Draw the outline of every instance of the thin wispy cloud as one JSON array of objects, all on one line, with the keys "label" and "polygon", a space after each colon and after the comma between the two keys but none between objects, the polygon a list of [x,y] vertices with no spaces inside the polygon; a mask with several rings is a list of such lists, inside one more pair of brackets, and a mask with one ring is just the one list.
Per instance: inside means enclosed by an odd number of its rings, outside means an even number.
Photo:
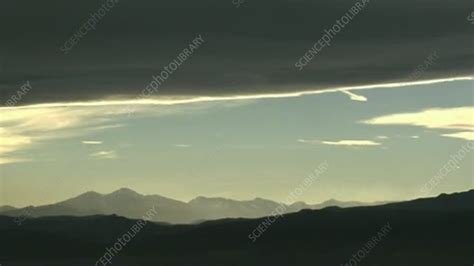
[{"label": "thin wispy cloud", "polygon": [[30,159],[24,158],[10,157],[6,157],[8,158],[0,158],[0,165],[5,164],[9,164],[21,162],[25,162],[30,161]]},{"label": "thin wispy cloud", "polygon": [[[471,135],[466,132],[472,132],[474,128],[474,107],[471,106],[467,107],[445,108],[428,109],[417,112],[393,114],[377,117],[361,122],[363,123],[373,125],[404,125],[422,127],[431,129],[448,130],[456,131],[458,132],[440,134],[441,136],[463,138],[469,140]],[[413,138],[418,138],[418,136],[410,136]]]},{"label": "thin wispy cloud", "polygon": [[180,148],[188,148],[192,146],[188,144],[187,144],[176,144],[173,146]]},{"label": "thin wispy cloud", "polygon": [[[30,160],[27,158],[19,157],[14,154],[15,152],[25,150],[48,142],[52,140],[77,137],[99,131],[116,129],[127,125],[122,123],[117,123],[117,120],[127,117],[127,109],[123,108],[125,105],[111,105],[105,104],[88,106],[76,105],[67,107],[45,105],[27,106],[8,108],[0,108],[0,160],[5,164],[12,162],[20,162]],[[138,105],[135,109],[135,114],[137,117],[152,116],[162,116],[201,111],[214,107],[218,103],[197,103],[184,106],[166,106]],[[94,140],[86,139],[80,142],[85,145],[100,145],[104,141],[98,140]],[[240,101],[242,102],[229,104],[220,102],[219,106],[226,106],[230,107],[245,104],[250,101]]]},{"label": "thin wispy cloud", "polygon": [[317,144],[325,145],[342,146],[377,146],[381,145],[381,143],[370,140],[339,140],[335,141],[319,140],[312,140],[298,139],[297,141],[302,143]]},{"label": "thin wispy cloud", "polygon": [[91,157],[98,159],[114,159],[118,157],[116,151],[112,150],[108,150],[110,151],[101,151],[90,154],[90,158]]},{"label": "thin wispy cloud", "polygon": [[103,143],[102,141],[89,140],[85,140],[81,142],[84,144],[89,145],[99,145]]},{"label": "thin wispy cloud", "polygon": [[380,143],[369,140],[340,140],[338,141],[322,141],[321,143],[326,145],[345,146],[377,146],[382,144]]},{"label": "thin wispy cloud", "polygon": [[466,131],[464,132],[460,132],[448,134],[443,134],[441,135],[445,137],[456,138],[463,139],[471,141],[474,141],[474,131]]},{"label": "thin wispy cloud", "polygon": [[1,140],[0,145],[0,154],[9,152],[14,151],[20,147],[30,144],[33,140],[29,137],[20,135],[10,131],[4,128],[0,128],[0,136]]},{"label": "thin wispy cloud", "polygon": [[[118,127],[118,124],[110,124],[112,120],[116,115],[112,114],[110,108],[104,107],[86,108],[82,107],[76,108],[21,108],[3,109],[0,118],[0,137],[2,141],[0,143],[0,160],[5,164],[15,162],[29,161],[29,158],[23,157],[18,157],[15,152],[34,147],[36,145],[44,144],[48,141],[56,139],[69,138],[84,135],[88,133]],[[98,145],[103,142],[95,140],[85,140],[81,142],[86,145]]]},{"label": "thin wispy cloud", "polygon": [[90,130],[93,131],[98,131],[102,130],[111,129],[120,128],[125,126],[125,124],[106,124],[108,125],[103,125],[91,127]]}]

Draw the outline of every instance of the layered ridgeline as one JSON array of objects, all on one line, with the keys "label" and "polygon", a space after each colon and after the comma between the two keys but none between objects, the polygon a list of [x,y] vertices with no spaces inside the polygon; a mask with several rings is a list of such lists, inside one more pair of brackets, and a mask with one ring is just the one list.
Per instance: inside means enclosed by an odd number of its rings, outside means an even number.
[{"label": "layered ridgeline", "polygon": [[[152,217],[152,221],[171,223],[192,223],[201,221],[228,218],[255,218],[269,216],[278,207],[283,204],[269,200],[258,198],[252,200],[240,201],[222,198],[197,197],[187,203],[157,195],[143,195],[127,188],[123,188],[109,194],[101,194],[94,192],[87,192],[76,197],[50,205],[33,206],[17,209],[10,206],[0,207],[0,214],[8,216],[19,216],[34,217],[66,215],[71,216],[102,215],[109,215],[113,214],[134,219],[140,219],[151,207],[158,211],[156,216]],[[290,205],[283,205],[282,210],[286,213],[296,212],[305,209],[319,209],[331,206],[347,207],[375,205],[383,203],[344,202],[335,200],[329,200],[322,203],[312,205],[301,202],[297,202]]]},{"label": "layered ridgeline", "polygon": [[75,217],[70,216],[30,218],[18,226],[11,217],[0,215],[0,232],[1,240],[0,261],[6,265],[68,265],[72,266],[93,265],[104,265],[99,260],[108,252],[113,265],[168,265],[181,266],[264,265],[283,266],[346,265],[421,266],[472,265],[474,245],[473,231],[474,215],[474,190],[465,192],[377,206],[346,208],[331,207],[320,210],[307,210],[284,215],[268,223],[268,218],[248,219],[226,219],[195,224],[179,225],[148,223],[115,253],[116,245],[122,237],[141,221],[110,215]]}]

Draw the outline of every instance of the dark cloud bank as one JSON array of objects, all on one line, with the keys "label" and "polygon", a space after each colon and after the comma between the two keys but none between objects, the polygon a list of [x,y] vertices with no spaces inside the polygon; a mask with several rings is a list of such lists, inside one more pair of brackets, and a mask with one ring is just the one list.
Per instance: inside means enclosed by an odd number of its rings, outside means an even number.
[{"label": "dark cloud bank", "polygon": [[231,0],[196,1],[174,0],[121,0],[95,25],[96,30],[88,32],[66,55],[60,48],[104,2],[93,0],[70,1],[60,0],[5,0],[0,13],[0,30],[2,40],[0,46],[0,104],[4,104],[28,79],[33,87],[19,104],[46,102],[88,100],[109,97],[134,97],[171,61],[198,35],[202,35],[205,43],[173,73],[159,89],[159,95],[214,95],[293,91],[347,85],[389,82],[407,80],[418,65],[422,64],[434,50],[440,58],[418,78],[427,79],[471,75],[473,71],[473,26],[467,19],[473,7],[470,0],[443,1],[437,0],[373,0],[340,32],[332,39],[330,47],[326,47],[301,71],[294,65],[332,25],[354,5],[355,1],[343,0],[246,0],[237,9]]}]

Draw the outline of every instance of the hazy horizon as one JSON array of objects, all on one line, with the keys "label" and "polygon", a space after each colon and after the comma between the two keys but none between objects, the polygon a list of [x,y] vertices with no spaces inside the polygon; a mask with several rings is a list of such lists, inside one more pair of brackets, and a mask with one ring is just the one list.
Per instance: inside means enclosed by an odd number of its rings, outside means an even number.
[{"label": "hazy horizon", "polygon": [[[0,204],[0,207],[5,206],[9,206],[14,207],[18,209],[27,207],[32,206],[40,206],[59,203],[65,200],[68,200],[89,192],[94,192],[98,193],[102,195],[107,195],[122,189],[129,189],[143,196],[161,196],[170,199],[179,201],[184,203],[188,203],[200,197],[212,199],[222,199],[236,201],[251,201],[260,198],[260,199],[269,200],[278,203],[287,203],[269,198],[264,198],[257,196],[253,198],[247,198],[241,199],[225,197],[208,197],[203,195],[199,195],[195,197],[186,200],[170,197],[172,196],[167,196],[161,193],[141,193],[140,191],[127,187],[121,187],[114,190],[102,192],[92,190],[83,192],[79,194],[75,194],[63,199],[56,201],[46,203],[36,204],[32,204],[20,206],[16,206],[9,204]],[[370,203],[400,202],[423,198],[427,198],[436,197],[442,194],[447,194],[460,193],[470,191],[474,188],[468,188],[468,189],[457,191],[440,192],[439,194],[435,195],[429,195],[417,197],[400,199],[392,200],[384,200],[366,201],[346,200],[342,200],[335,198],[329,198],[325,200],[318,202],[294,201],[290,203],[303,202],[310,205],[319,204],[324,203],[328,201],[334,200],[342,202],[356,202],[365,203],[372,204]]]}]

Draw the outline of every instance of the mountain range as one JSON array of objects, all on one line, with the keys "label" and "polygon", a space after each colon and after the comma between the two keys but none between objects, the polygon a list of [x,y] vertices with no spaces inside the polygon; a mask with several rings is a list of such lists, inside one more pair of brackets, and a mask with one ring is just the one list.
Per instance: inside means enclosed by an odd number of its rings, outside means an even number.
[{"label": "mountain range", "polygon": [[[281,266],[286,265],[311,266],[315,265],[420,266],[472,265],[474,245],[473,231],[474,215],[474,190],[384,205],[343,208],[329,207],[319,210],[304,210],[274,219],[256,241],[250,240],[249,235],[266,222],[269,218],[247,219],[228,219],[209,221],[197,224],[175,225],[149,222],[110,260],[113,265],[172,265],[176,266],[261,265]],[[63,216],[29,218],[20,226],[14,223],[12,217],[0,215],[0,260],[2,264],[27,266],[32,265],[104,265],[97,262],[108,249],[116,245],[119,238],[139,221],[114,215],[99,215],[79,217]],[[370,239],[372,244],[366,245]]]},{"label": "mountain range", "polygon": [[176,224],[202,222],[200,221],[228,218],[255,218],[269,216],[280,205],[284,205],[284,213],[291,213],[306,209],[320,209],[331,206],[346,207],[378,205],[386,202],[365,203],[352,201],[348,202],[338,201],[333,199],[317,204],[310,205],[303,202],[296,202],[290,205],[286,205],[270,200],[259,198],[241,201],[223,198],[198,197],[188,202],[184,202],[157,195],[143,195],[127,188],[122,188],[109,194],[100,194],[96,192],[87,192],[76,197],[53,204],[38,206],[32,206],[16,209],[10,206],[0,206],[0,214],[10,216],[23,216],[34,217],[66,215],[71,216],[104,215],[114,214],[133,219],[140,219],[147,210],[153,208],[157,209],[157,216],[150,217],[152,221]]}]

